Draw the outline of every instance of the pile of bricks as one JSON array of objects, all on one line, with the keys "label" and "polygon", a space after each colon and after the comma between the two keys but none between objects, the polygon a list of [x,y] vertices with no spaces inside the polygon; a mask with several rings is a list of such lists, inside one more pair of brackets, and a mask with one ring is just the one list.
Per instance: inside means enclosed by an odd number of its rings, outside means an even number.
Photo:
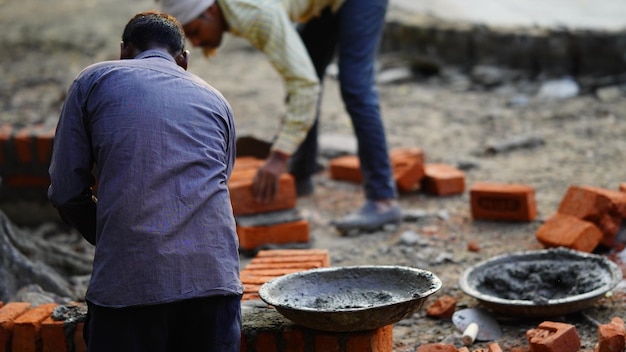
[{"label": "pile of bricks", "polygon": [[232,174],[228,183],[233,211],[237,224],[237,231],[241,253],[253,253],[267,245],[280,245],[284,246],[293,245],[305,245],[309,243],[309,225],[307,221],[299,216],[296,208],[297,198],[294,179],[291,175],[285,173],[280,176],[278,192],[273,200],[265,203],[256,202],[252,192],[252,185],[255,174],[264,161],[254,157],[244,156],[236,159]]},{"label": "pile of bricks", "polygon": [[83,322],[78,320],[56,320],[52,318],[53,311],[58,305],[54,303],[43,304],[32,308],[30,303],[22,302],[11,302],[4,305],[0,304],[0,352],[60,352],[71,351],[78,352],[85,351],[85,344],[82,336]]},{"label": "pile of bricks", "polygon": [[263,284],[272,279],[288,274],[316,268],[330,267],[330,258],[328,250],[324,249],[278,249],[276,250],[260,250],[241,271],[240,275],[244,288],[243,301],[250,300],[259,299],[258,290]]},{"label": "pile of bricks", "polygon": [[47,188],[50,184],[48,170],[52,153],[53,138],[55,133],[55,127],[47,127],[41,124],[22,128],[16,128],[7,123],[0,126],[0,171],[1,180],[0,195],[5,198],[22,197],[30,197],[34,199],[40,199],[45,197]]},{"label": "pile of bricks", "polygon": [[[419,190],[432,194],[441,196],[459,194],[465,191],[465,175],[460,169],[444,164],[425,164],[424,152],[419,148],[395,148],[389,153],[394,178],[397,188],[401,192],[409,192]],[[330,179],[359,183],[363,182],[359,159],[356,155],[349,155],[331,159],[329,166],[329,175]]]},{"label": "pile of bricks", "polygon": [[626,192],[587,186],[571,186],[563,197],[556,213],[549,218],[536,232],[536,239],[547,247],[555,247],[562,246],[586,252],[591,252],[598,246],[613,247],[616,243],[616,236],[626,216]]}]

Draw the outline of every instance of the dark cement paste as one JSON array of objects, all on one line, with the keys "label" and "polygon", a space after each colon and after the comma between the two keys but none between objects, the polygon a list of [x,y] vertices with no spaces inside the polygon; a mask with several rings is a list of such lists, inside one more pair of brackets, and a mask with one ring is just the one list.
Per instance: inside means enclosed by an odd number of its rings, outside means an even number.
[{"label": "dark cement paste", "polygon": [[606,271],[595,261],[573,260],[556,256],[551,259],[502,263],[484,269],[477,278],[477,290],[484,294],[510,300],[526,300],[538,303],[546,303],[550,300],[560,299],[586,293],[602,287],[606,282]]}]

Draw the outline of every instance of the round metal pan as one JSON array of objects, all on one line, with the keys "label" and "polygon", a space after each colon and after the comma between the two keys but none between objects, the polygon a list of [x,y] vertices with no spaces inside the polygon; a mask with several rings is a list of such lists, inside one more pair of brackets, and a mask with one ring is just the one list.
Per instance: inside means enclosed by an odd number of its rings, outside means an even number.
[{"label": "round metal pan", "polygon": [[393,266],[348,266],[344,267],[320,268],[286,275],[269,281],[260,287],[259,294],[260,298],[288,319],[299,325],[318,330],[340,332],[356,331],[376,329],[397,322],[410,316],[423,305],[427,297],[438,291],[442,285],[440,279],[429,271],[409,267]]},{"label": "round metal pan", "polygon": [[[488,309],[511,317],[538,318],[563,315],[576,312],[589,307],[618,284],[622,279],[622,272],[618,265],[603,256],[562,248],[554,248],[545,250],[525,251],[493,257],[465,270],[459,280],[461,290],[476,299]],[[513,291],[522,292],[515,296]],[[504,282],[503,278],[508,278],[508,282]],[[504,292],[509,288],[511,292]]]}]

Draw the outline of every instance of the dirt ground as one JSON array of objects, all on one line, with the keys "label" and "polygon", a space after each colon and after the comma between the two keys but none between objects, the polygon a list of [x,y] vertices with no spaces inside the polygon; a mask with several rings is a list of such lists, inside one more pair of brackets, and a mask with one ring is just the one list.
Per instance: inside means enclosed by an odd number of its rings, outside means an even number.
[{"label": "dirt ground", "polygon": [[[406,213],[421,215],[387,231],[343,237],[330,225],[330,221],[358,207],[364,198],[360,186],[331,180],[325,170],[315,176],[316,191],[312,196],[300,198],[297,206],[310,224],[313,248],[329,248],[332,266],[372,264],[407,265],[432,271],[443,281],[443,287],[417,314],[394,325],[394,351],[414,351],[421,343],[450,342],[460,347],[459,334],[450,320],[426,318],[425,308],[440,295],[451,295],[457,299],[459,308],[477,306],[477,301],[463,293],[458,286],[459,275],[468,267],[498,254],[542,248],[535,238],[535,232],[547,218],[554,214],[569,185],[586,185],[615,189],[625,180],[626,150],[626,93],[617,86],[615,98],[590,93],[564,99],[547,98],[541,89],[548,79],[526,79],[523,74],[509,75],[490,88],[477,84],[476,78],[444,67],[441,74],[429,77],[419,76],[380,85],[381,102],[390,147],[417,147],[423,150],[428,163],[447,163],[465,170],[467,188],[478,181],[527,184],[535,188],[538,214],[533,222],[515,223],[472,220],[468,192],[456,196],[438,197],[418,191],[399,195]],[[79,2],[68,0],[55,1],[54,6],[41,0],[0,1],[0,75],[1,123],[25,124],[40,123],[55,125],[65,92],[73,77],[85,66],[99,60],[117,58],[122,25],[137,11],[157,7],[153,1],[92,0]],[[284,88],[278,76],[261,55],[240,39],[228,36],[216,58],[204,59],[199,51],[193,49],[190,68],[222,92],[233,106],[239,135],[252,135],[266,139],[271,138],[283,113]],[[626,317],[626,285],[622,282],[612,294],[586,311],[545,319],[575,324],[582,341],[581,351],[592,351],[597,339],[597,323],[608,323],[613,316]],[[351,126],[338,94],[337,82],[330,76],[326,80],[322,107],[321,130],[324,137],[340,136],[349,146],[352,136]],[[504,335],[497,341],[504,350],[528,347],[525,331],[536,326],[541,321],[498,316]],[[518,137],[527,137],[540,142],[500,152],[488,152],[493,143],[512,140]],[[478,243],[479,251],[468,251],[469,242]],[[486,343],[478,342],[471,349],[486,348]],[[242,266],[250,259],[242,255]]]}]

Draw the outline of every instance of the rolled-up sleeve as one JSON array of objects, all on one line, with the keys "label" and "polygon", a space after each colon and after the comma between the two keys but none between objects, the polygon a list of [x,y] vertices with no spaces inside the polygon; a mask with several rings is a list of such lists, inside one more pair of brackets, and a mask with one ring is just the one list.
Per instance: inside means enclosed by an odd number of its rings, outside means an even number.
[{"label": "rolled-up sleeve", "polygon": [[286,92],[288,96],[285,115],[272,149],[291,154],[295,151],[304,139],[314,121],[316,108],[320,90],[320,84],[310,57],[293,24],[289,19],[287,14],[278,2],[262,2],[258,4],[252,4],[248,1],[229,1],[223,8],[224,14],[230,26],[230,30],[233,35],[244,37],[255,47],[264,53],[271,64],[278,72],[284,80]]}]

